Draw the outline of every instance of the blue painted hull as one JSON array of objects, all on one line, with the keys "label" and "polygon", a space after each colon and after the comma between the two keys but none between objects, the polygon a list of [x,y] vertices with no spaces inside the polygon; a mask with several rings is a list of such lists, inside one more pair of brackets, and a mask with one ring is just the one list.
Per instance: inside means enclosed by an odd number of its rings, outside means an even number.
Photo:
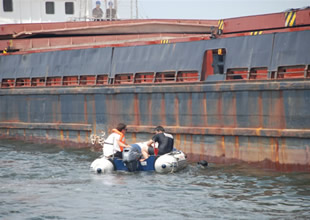
[{"label": "blue painted hull", "polygon": [[[155,169],[154,165],[157,158],[156,156],[150,156],[148,159],[142,162],[137,161],[137,166],[135,171],[155,171]],[[130,167],[126,166],[126,164],[121,160],[123,159],[115,158],[114,157],[113,161],[115,168],[116,171],[127,171],[131,172]]]}]

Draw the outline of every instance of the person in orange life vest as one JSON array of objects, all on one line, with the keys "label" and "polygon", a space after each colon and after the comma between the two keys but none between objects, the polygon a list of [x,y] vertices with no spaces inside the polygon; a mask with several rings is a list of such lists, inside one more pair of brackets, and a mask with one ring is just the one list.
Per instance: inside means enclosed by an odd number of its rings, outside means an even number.
[{"label": "person in orange life vest", "polygon": [[103,153],[105,157],[110,157],[112,156],[122,158],[122,152],[124,147],[130,147],[130,145],[126,144],[125,137],[125,136],[127,129],[125,124],[121,123],[119,123],[116,128],[117,129],[113,129],[112,132],[105,141],[104,144],[103,149]]}]

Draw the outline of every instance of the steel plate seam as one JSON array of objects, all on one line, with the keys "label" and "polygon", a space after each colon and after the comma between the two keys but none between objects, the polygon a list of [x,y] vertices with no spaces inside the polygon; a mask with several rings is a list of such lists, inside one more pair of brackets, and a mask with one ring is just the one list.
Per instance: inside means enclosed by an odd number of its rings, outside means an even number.
[{"label": "steel plate seam", "polygon": [[34,89],[30,88],[6,89],[0,89],[0,95],[33,95],[70,94],[110,94],[133,93],[164,93],[187,92],[226,92],[249,91],[268,91],[291,90],[306,90],[310,89],[310,80],[306,80],[302,80],[293,82],[289,81],[284,82],[282,81],[275,81],[267,83],[265,82],[255,82],[247,83],[249,82],[239,83],[241,82],[228,84],[226,83],[218,84],[202,83],[181,84],[153,85],[144,85],[118,86],[94,87],[85,87],[63,88],[57,88],[57,90],[54,88],[38,88]]}]

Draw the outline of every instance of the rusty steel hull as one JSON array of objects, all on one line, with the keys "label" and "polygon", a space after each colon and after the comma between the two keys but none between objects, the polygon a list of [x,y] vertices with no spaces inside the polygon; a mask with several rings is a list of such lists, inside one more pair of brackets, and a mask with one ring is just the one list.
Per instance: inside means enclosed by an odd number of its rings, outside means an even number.
[{"label": "rusty steel hull", "polygon": [[120,121],[128,124],[127,138],[129,143],[149,139],[152,135],[152,129],[157,125],[162,125],[170,132],[174,134],[176,146],[186,153],[191,161],[206,159],[210,162],[225,163],[245,162],[273,169],[291,171],[297,170],[310,171],[310,80],[278,80],[230,82],[218,82],[214,83],[202,82],[177,85],[173,84],[155,85],[136,85],[96,87],[64,88],[4,89],[0,90],[0,137],[5,138],[15,138],[29,140],[38,140],[44,142],[57,142],[69,145],[81,146],[90,145],[89,137],[93,133],[99,134],[101,130],[108,132]]}]

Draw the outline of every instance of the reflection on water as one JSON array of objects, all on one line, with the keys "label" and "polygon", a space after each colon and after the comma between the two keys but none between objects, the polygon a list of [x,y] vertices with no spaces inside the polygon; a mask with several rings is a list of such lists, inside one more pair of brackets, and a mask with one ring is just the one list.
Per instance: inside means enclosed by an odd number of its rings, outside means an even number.
[{"label": "reflection on water", "polygon": [[162,175],[150,172],[132,173],[119,173],[99,175],[91,172],[89,168],[90,164],[100,154],[86,149],[71,149],[61,148],[54,145],[42,145],[1,140],[0,147],[0,219],[125,219],[244,219],[307,219],[310,215],[310,173],[280,173],[250,168],[244,165],[227,166],[212,164],[206,169],[202,169],[192,164],[185,170],[179,173]]}]

